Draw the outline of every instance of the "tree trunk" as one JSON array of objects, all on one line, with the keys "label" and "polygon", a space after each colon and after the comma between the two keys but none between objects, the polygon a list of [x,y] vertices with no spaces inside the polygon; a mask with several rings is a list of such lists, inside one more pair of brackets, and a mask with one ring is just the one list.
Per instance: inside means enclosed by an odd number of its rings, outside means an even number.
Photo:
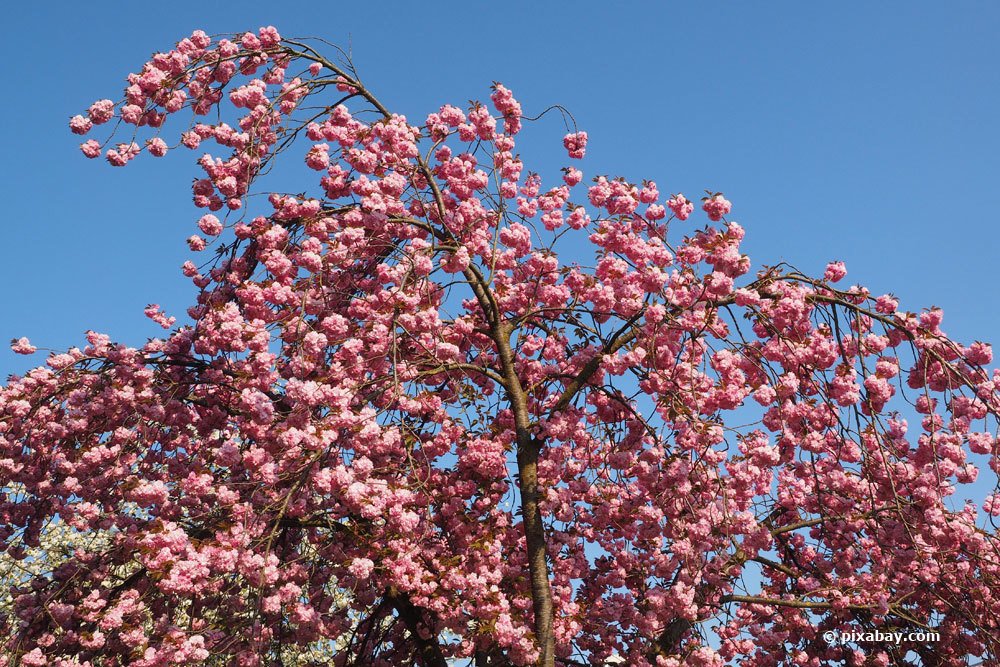
[{"label": "tree trunk", "polygon": [[540,444],[525,431],[518,433],[518,450],[517,455],[523,523],[528,559],[530,583],[535,621],[535,631],[540,653],[538,663],[539,667],[554,667],[555,661],[553,623],[553,605],[547,561],[545,534],[539,504],[540,497],[537,473]]},{"label": "tree trunk", "polygon": [[538,667],[555,667],[555,654],[553,624],[553,604],[547,560],[546,537],[539,504],[541,493],[538,481],[538,462],[542,443],[531,435],[531,431],[527,397],[515,370],[514,357],[510,344],[511,329],[506,323],[494,326],[494,339],[497,345],[507,392],[514,418],[522,516],[529,570],[536,640],[539,650]]},{"label": "tree trunk", "polygon": [[[444,656],[436,637],[433,628],[423,617],[420,611],[405,594],[400,594],[390,591],[386,599],[394,607],[407,628],[417,647],[417,659],[422,667],[448,667],[448,663]],[[422,636],[424,632],[430,633],[429,639]]]}]

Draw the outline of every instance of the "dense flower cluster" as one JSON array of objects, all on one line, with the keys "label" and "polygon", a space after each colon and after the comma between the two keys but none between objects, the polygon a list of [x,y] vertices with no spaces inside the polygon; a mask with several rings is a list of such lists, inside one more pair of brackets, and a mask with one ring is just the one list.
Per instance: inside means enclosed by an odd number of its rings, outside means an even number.
[{"label": "dense flower cluster", "polygon": [[[442,106],[417,125],[385,108],[359,80],[306,44],[267,29],[215,41],[198,30],[130,75],[122,101],[99,100],[69,124],[83,136],[111,126],[109,138],[85,140],[81,151],[117,166],[174,148],[221,147],[221,155],[203,154],[191,195],[203,213],[188,246],[217,249],[216,260],[182,267],[198,291],[187,324],[136,349],[89,331],[86,345],[58,354],[0,389],[0,527],[9,561],[32,564],[54,528],[87,537],[12,580],[0,609],[0,665],[233,664],[248,667],[292,659],[339,665],[556,665],[889,665],[911,651],[940,665],[964,665],[968,654],[997,659],[1000,543],[984,517],[1000,514],[998,495],[956,509],[948,502],[959,486],[1000,470],[995,424],[1000,405],[989,345],[956,343],[943,333],[941,311],[904,312],[893,297],[833,287],[847,273],[842,263],[829,264],[822,279],[768,267],[753,276],[728,199],[711,192],[701,206],[713,226],[696,228],[693,203],[679,193],[664,200],[655,182],[596,175],[587,186],[579,166],[550,181],[526,169],[514,146],[525,116],[510,90],[496,83],[488,105]],[[934,645],[844,647],[822,642],[822,632],[856,627],[931,628],[942,635]],[[258,175],[278,157],[301,159],[318,177],[301,192],[250,199]],[[569,157],[583,159],[589,136],[575,130],[562,140]],[[557,242],[566,235],[593,252],[574,263]],[[145,314],[166,329],[175,325],[154,303]],[[26,338],[13,350],[36,352]]]}]

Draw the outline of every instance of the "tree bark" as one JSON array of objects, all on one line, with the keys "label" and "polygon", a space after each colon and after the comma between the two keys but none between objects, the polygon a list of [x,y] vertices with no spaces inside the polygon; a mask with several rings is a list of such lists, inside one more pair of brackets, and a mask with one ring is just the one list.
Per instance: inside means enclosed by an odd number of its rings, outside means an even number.
[{"label": "tree bark", "polygon": [[542,442],[532,436],[527,398],[516,372],[510,341],[511,330],[506,322],[493,327],[494,339],[498,349],[508,397],[510,401],[515,423],[516,450],[520,491],[522,519],[527,555],[536,640],[539,650],[538,667],[555,667],[555,653],[553,623],[554,611],[547,559],[546,535],[540,508],[541,491],[538,480],[538,463]]},{"label": "tree bark", "polygon": [[539,504],[540,494],[537,473],[540,444],[526,432],[518,434],[518,446],[517,459],[520,483],[521,506],[528,561],[535,625],[536,638],[540,653],[538,663],[539,667],[554,667],[555,660],[553,624],[553,605],[547,560],[545,532]]},{"label": "tree bark", "polygon": [[[385,599],[395,608],[417,646],[417,663],[423,667],[449,667],[438,642],[432,627],[424,619],[420,611],[405,594],[398,594],[390,592]],[[424,629],[431,634],[430,638],[423,637],[421,633]]]},{"label": "tree bark", "polygon": [[669,622],[657,638],[652,651],[647,656],[650,662],[655,663],[658,656],[667,657],[677,652],[684,634],[694,626],[688,619],[676,618]]}]

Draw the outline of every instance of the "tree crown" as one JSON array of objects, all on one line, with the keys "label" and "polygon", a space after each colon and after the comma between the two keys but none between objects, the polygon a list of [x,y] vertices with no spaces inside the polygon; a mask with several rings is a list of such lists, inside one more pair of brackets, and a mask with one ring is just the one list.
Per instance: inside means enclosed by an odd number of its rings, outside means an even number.
[{"label": "tree crown", "polygon": [[[0,517],[11,596],[2,604],[5,664],[305,664],[544,665],[901,664],[906,654],[958,666],[971,654],[996,660],[1000,561],[992,516],[1000,515],[1000,496],[952,509],[948,498],[984,470],[1000,471],[995,425],[1000,403],[989,345],[953,342],[941,329],[942,311],[903,312],[894,297],[838,285],[847,272],[839,261],[815,278],[783,265],[752,271],[725,195],[707,191],[699,206],[711,225],[696,229],[696,203],[681,194],[661,195],[656,182],[597,176],[588,187],[578,166],[567,166],[555,182],[528,170],[514,149],[526,117],[511,91],[497,82],[487,104],[443,105],[418,125],[384,107],[344,59],[327,59],[318,42],[284,39],[271,28],[219,39],[197,31],[131,74],[122,101],[100,100],[69,124],[80,135],[110,123],[110,137],[84,141],[82,153],[120,167],[144,154],[160,158],[174,148],[222,147],[199,158],[193,203],[206,211],[187,245],[212,257],[182,267],[199,292],[182,327],[154,304],[145,313],[170,333],[134,349],[89,331],[86,347],[59,354],[0,389]],[[256,187],[263,173],[300,158],[318,177],[299,193],[263,193]],[[821,638],[858,628],[939,634],[890,646],[851,648]],[[572,125],[561,141],[569,159],[584,158],[589,136]],[[179,136],[167,134],[172,116],[195,118]],[[20,339],[14,351],[34,353],[32,342]],[[73,548],[46,548],[56,534]]]}]

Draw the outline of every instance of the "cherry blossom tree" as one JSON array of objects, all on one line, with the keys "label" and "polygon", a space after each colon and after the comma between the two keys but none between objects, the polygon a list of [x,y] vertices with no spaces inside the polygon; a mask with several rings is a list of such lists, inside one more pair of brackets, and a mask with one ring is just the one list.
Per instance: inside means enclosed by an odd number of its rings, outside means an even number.
[{"label": "cherry blossom tree", "polygon": [[[182,266],[198,292],[183,326],[152,304],[145,313],[167,333],[135,348],[96,333],[0,388],[0,534],[6,551],[0,626],[3,665],[335,664],[360,665],[931,665],[1000,664],[1000,550],[993,517],[1000,515],[1000,494],[957,502],[980,473],[997,477],[1000,376],[985,343],[961,344],[943,333],[941,310],[904,311],[892,296],[840,285],[846,269],[837,261],[815,278],[783,265],[752,270],[727,198],[711,191],[699,204],[682,194],[662,195],[654,182],[596,175],[587,187],[577,166],[544,176],[527,170],[514,147],[526,116],[509,89],[495,83],[488,104],[444,105],[417,124],[383,106],[341,52],[318,41],[284,39],[271,27],[221,39],[197,31],[131,73],[121,101],[101,100],[70,121],[84,154],[120,166],[182,148],[217,150],[199,157],[193,204],[205,211],[187,242],[196,257]],[[265,191],[268,172],[300,159],[317,175],[296,194]],[[906,633],[898,644],[838,643],[830,634],[863,630]],[[589,136],[570,123],[562,146],[569,161],[584,157]],[[13,350],[32,355],[36,346],[20,338]]]}]

